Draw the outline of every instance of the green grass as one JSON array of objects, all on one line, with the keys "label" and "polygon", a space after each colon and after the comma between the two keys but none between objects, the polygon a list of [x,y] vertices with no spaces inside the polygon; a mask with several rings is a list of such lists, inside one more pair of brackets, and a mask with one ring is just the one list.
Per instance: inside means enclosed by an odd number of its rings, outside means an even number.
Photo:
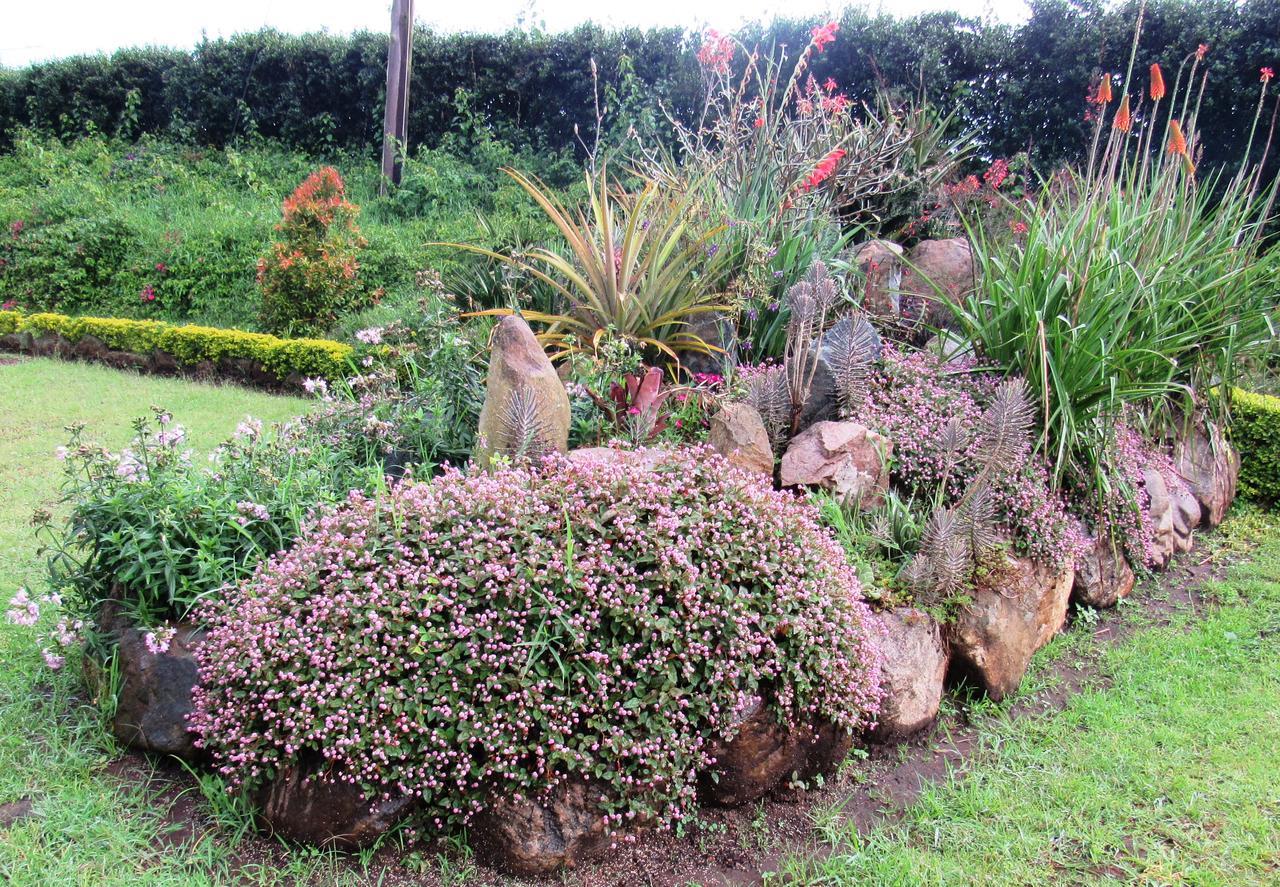
[{"label": "green grass", "polygon": [[[1010,719],[1007,705],[979,705],[980,751],[949,782],[926,790],[900,823],[860,835],[827,810],[823,818],[830,857],[819,861],[793,857],[782,867],[780,881],[811,885],[1108,884],[1112,883],[1230,885],[1280,883],[1280,560],[1276,523],[1264,520],[1266,540],[1248,561],[1232,568],[1226,580],[1209,587],[1215,606],[1207,613],[1178,610],[1170,626],[1141,628],[1130,640],[1111,648],[1099,648],[1083,630],[1062,636],[1046,652],[1021,695],[1048,681],[1046,662],[1065,657],[1100,656],[1103,679],[1051,716]],[[1224,543],[1236,547],[1241,529],[1227,524]],[[1247,513],[1236,521],[1257,532],[1258,513]],[[1148,585],[1138,594],[1161,594]]]},{"label": "green grass", "polygon": [[[158,853],[152,842],[161,826],[143,790],[125,787],[102,772],[115,753],[94,711],[76,697],[77,679],[72,662],[62,674],[45,670],[33,631],[0,622],[0,805],[30,797],[34,814],[0,833],[0,883],[16,885],[207,884],[226,882],[218,876],[228,850],[208,843],[184,852]],[[307,407],[304,401],[248,391],[124,373],[102,367],[45,360],[32,360],[0,367],[0,606],[24,583],[38,591],[40,566],[28,521],[32,512],[56,492],[60,468],[52,453],[66,439],[65,425],[84,421],[102,443],[115,448],[129,441],[129,418],[146,413],[152,404],[166,406],[187,429],[193,448],[205,452],[230,434],[247,413],[269,422],[293,416]]]},{"label": "green grass", "polygon": [[[1249,510],[1227,524],[1216,546],[1238,552],[1261,538],[1263,546],[1212,589],[1213,609],[1178,613],[1169,627],[1140,625],[1130,641],[1102,648],[1079,628],[1054,641],[1041,655],[1022,695],[1053,686],[1052,662],[1099,659],[1103,678],[1056,715],[1012,719],[1005,704],[976,703],[970,712],[980,725],[981,749],[957,780],[926,791],[900,824],[859,838],[830,810],[820,819],[834,855],[817,864],[798,857],[788,860],[784,873],[797,883],[854,885],[981,884],[1270,884],[1280,876],[1280,557],[1280,531],[1275,518]],[[0,885],[87,885],[344,884],[377,883],[378,877],[320,851],[299,850],[241,860],[233,826],[206,832],[191,845],[158,842],[165,825],[147,791],[104,772],[118,752],[103,732],[97,714],[78,697],[74,662],[61,674],[45,670],[32,631],[0,622],[0,805],[30,797],[33,815],[0,832]],[[52,454],[69,422],[84,421],[111,447],[127,442],[130,418],[156,404],[171,408],[199,451],[229,434],[245,413],[272,420],[298,413],[305,403],[236,389],[131,375],[93,366],[36,360],[0,367],[0,605],[20,583],[38,583],[40,566],[26,520],[55,491],[60,469]],[[410,858],[403,875],[441,866],[430,853]],[[1160,595],[1159,587],[1147,584],[1137,594]],[[1120,617],[1140,624],[1139,607]]]}]

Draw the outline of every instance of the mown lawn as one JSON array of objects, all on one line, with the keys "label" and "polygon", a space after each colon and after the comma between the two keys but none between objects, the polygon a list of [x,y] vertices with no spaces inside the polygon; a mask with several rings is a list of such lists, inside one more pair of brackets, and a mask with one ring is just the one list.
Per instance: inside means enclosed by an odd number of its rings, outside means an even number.
[{"label": "mown lawn", "polygon": [[[1261,539],[1261,547],[1207,589],[1212,609],[1177,609],[1169,626],[1140,628],[1129,641],[1098,649],[1080,627],[1057,640],[1045,653],[1059,657],[1101,656],[1100,685],[1073,697],[1062,711],[1050,717],[1008,718],[1007,706],[980,705],[981,749],[949,782],[925,791],[899,824],[859,836],[835,810],[823,810],[820,819],[830,856],[820,861],[792,857],[784,867],[779,882],[812,885],[1041,885],[1046,884],[1267,885],[1280,883],[1280,530],[1272,516],[1247,511],[1222,529]],[[1147,583],[1136,594],[1161,594],[1157,583]],[[1027,683],[1033,687],[1044,673],[1044,659]]]},{"label": "mown lawn", "polygon": [[[792,858],[782,876],[797,883],[853,885],[982,884],[1230,884],[1280,884],[1280,524],[1250,511],[1230,524],[1236,536],[1262,539],[1262,547],[1211,589],[1212,609],[1178,612],[1171,627],[1141,627],[1130,640],[1109,649],[1094,649],[1080,627],[1042,653],[1027,687],[1044,687],[1050,659],[1101,655],[1103,680],[1055,715],[1011,719],[1003,706],[978,705],[983,749],[954,782],[928,790],[900,824],[859,838],[830,809],[818,820],[834,854],[821,862]],[[45,670],[32,632],[0,623],[0,883],[18,885],[376,884],[327,854],[303,851],[279,855],[276,866],[238,858],[229,830],[210,832],[187,846],[157,839],[165,827],[145,789],[120,783],[104,771],[116,754],[94,711],[77,699],[74,663],[56,675]],[[56,489],[60,468],[52,454],[69,422],[85,421],[109,447],[127,443],[130,419],[156,404],[168,407],[188,429],[194,448],[204,451],[226,436],[247,413],[269,421],[296,414],[305,403],[231,388],[135,376],[98,367],[34,360],[0,368],[0,605],[23,582],[38,588],[40,566],[27,519]],[[4,809],[29,798],[30,814],[5,828]],[[1149,584],[1138,595],[1160,594]]]}]

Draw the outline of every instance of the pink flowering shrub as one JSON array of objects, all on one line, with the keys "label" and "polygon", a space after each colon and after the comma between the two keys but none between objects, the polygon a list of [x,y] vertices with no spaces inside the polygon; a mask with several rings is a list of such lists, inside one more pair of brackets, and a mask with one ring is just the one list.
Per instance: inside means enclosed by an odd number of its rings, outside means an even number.
[{"label": "pink flowering shrub", "polygon": [[1082,492],[1079,498],[1091,505],[1095,529],[1116,539],[1133,566],[1154,567],[1163,559],[1156,542],[1157,530],[1149,512],[1151,501],[1144,479],[1144,471],[1149,470],[1159,474],[1171,496],[1186,492],[1186,483],[1174,466],[1171,456],[1152,443],[1127,421],[1122,420],[1115,423],[1114,437],[1105,456],[1104,464],[1106,483],[1090,496]]},{"label": "pink flowering shrub", "polygon": [[690,808],[696,774],[709,765],[708,740],[731,733],[735,715],[757,693],[769,700],[779,719],[827,718],[855,731],[878,711],[880,669],[877,628],[844,555],[809,507],[701,450],[666,454],[656,467],[548,456],[537,471],[513,467],[467,476],[450,469],[431,483],[402,483],[380,498],[353,493],[343,509],[319,518],[292,548],[275,556],[226,599],[212,602],[192,725],[223,775],[250,789],[292,765],[320,760],[334,777],[359,783],[369,797],[405,793],[419,797],[422,821],[438,828],[461,826],[491,798],[541,795],[568,778],[589,779],[607,794],[611,829],[637,815],[668,823]]},{"label": "pink flowering shrub", "polygon": [[[887,434],[894,443],[893,481],[929,501],[945,477],[948,488],[941,495],[946,504],[957,502],[980,469],[976,455],[981,446],[980,420],[1001,377],[976,370],[973,362],[955,361],[948,364],[929,352],[904,352],[886,342],[882,363],[873,374],[863,421]],[[998,466],[988,478],[999,521],[1020,551],[1056,565],[1072,564],[1083,549],[1084,540],[1068,516],[1064,500],[1051,489],[1046,469],[1027,446],[1010,463]],[[948,471],[947,423],[954,418],[958,423],[964,445]]]}]

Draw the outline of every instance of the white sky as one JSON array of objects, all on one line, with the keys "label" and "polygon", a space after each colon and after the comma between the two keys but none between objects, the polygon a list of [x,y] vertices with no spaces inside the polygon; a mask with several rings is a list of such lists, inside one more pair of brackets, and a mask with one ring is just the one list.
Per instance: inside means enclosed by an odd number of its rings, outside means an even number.
[{"label": "white sky", "polygon": [[[389,27],[390,0],[58,0],[0,0],[0,66],[18,67],[35,61],[133,46],[152,45],[191,48],[205,33],[212,39],[269,26],[288,33],[324,30],[340,34],[360,29],[383,30]],[[416,21],[447,31],[503,31],[520,24],[532,23],[551,31],[562,31],[589,20],[608,25],[711,27],[730,31],[745,21],[823,12],[847,4],[822,0],[647,0],[636,3],[605,3],[598,0],[473,0],[469,2],[416,0]],[[1024,0],[869,0],[869,8],[906,16],[922,11],[955,10],[968,15],[1018,21],[1027,14]]]}]

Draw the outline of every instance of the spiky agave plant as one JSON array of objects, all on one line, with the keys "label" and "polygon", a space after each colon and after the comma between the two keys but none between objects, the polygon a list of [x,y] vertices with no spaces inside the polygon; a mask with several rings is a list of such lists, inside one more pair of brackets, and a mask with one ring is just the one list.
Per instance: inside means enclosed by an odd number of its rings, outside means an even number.
[{"label": "spiky agave plant", "polygon": [[825,350],[826,360],[832,376],[841,415],[846,418],[855,415],[864,405],[868,396],[870,375],[878,350],[879,338],[874,328],[862,312],[854,310],[837,322],[826,334]]},{"label": "spiky agave plant", "polygon": [[752,371],[746,381],[746,392],[745,401],[759,412],[775,454],[780,452],[787,440],[792,413],[792,404],[787,370],[785,366],[774,364],[759,367]]},{"label": "spiky agave plant", "polygon": [[[509,256],[469,244],[439,243],[513,265],[551,289],[567,307],[559,314],[522,311],[525,318],[550,325],[540,338],[557,348],[555,356],[593,348],[608,331],[677,360],[679,351],[706,352],[718,350],[690,330],[691,322],[702,315],[729,309],[718,289],[727,277],[729,253],[718,242],[726,226],[697,224],[705,215],[696,186],[681,190],[670,184],[649,179],[636,191],[629,191],[610,179],[603,163],[597,176],[587,175],[587,199],[581,207],[569,208],[538,180],[510,168],[501,170],[525,190],[563,237],[567,249],[562,253],[542,246]],[[498,315],[513,313],[511,309],[500,308],[476,313]]]}]

